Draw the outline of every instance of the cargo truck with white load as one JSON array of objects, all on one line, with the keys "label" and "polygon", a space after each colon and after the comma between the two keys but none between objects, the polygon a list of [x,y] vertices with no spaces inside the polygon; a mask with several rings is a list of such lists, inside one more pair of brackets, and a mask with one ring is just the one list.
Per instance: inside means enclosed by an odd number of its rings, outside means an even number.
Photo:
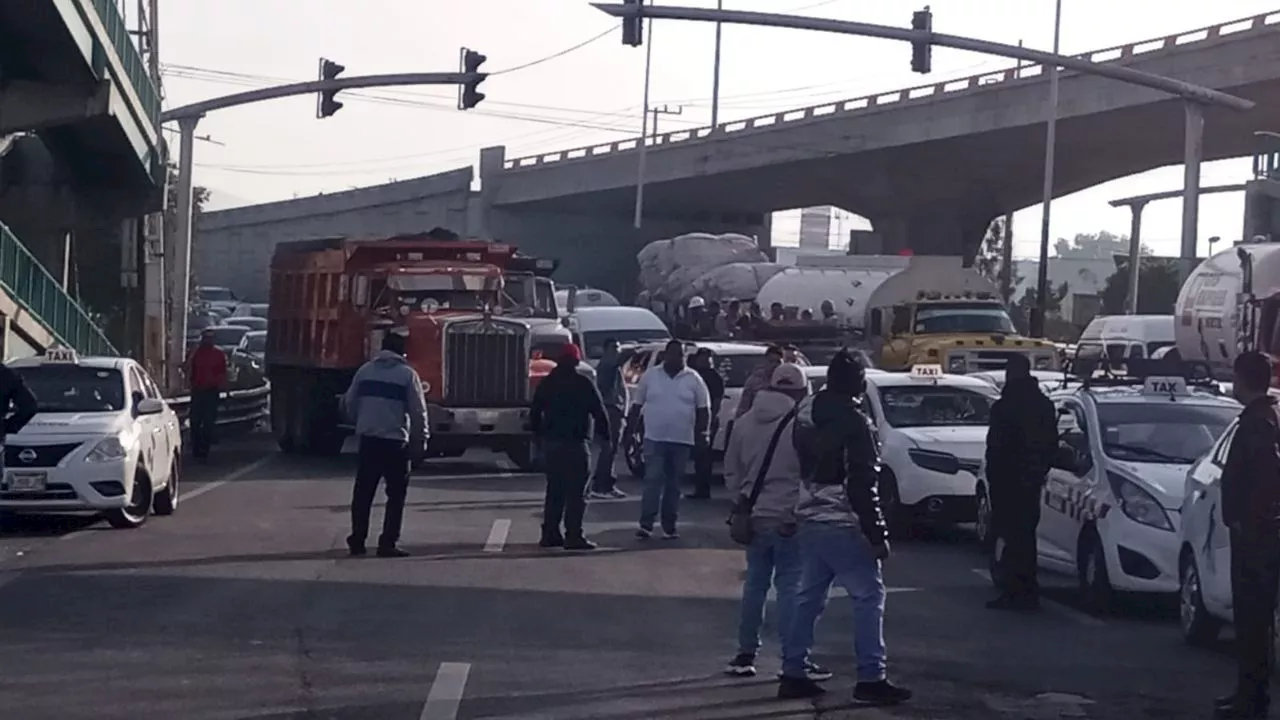
[{"label": "cargo truck with white load", "polygon": [[812,310],[819,319],[822,302],[831,301],[839,324],[861,337],[878,368],[903,371],[917,364],[942,364],[949,374],[1003,369],[1011,355],[1026,355],[1035,370],[1058,369],[1057,353],[1052,342],[1019,336],[994,283],[963,264],[961,257],[941,256],[822,256],[797,258],[797,265],[768,279],[755,299],[764,309],[774,304]]}]

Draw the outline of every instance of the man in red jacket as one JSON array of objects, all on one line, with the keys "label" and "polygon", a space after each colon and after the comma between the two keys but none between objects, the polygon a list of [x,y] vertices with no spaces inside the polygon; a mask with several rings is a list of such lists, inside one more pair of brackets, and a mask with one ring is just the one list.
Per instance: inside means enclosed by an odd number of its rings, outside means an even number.
[{"label": "man in red jacket", "polygon": [[187,374],[190,386],[189,422],[193,456],[199,459],[207,459],[217,416],[219,397],[227,381],[227,355],[213,343],[213,332],[205,330],[201,335],[199,344],[187,360]]}]

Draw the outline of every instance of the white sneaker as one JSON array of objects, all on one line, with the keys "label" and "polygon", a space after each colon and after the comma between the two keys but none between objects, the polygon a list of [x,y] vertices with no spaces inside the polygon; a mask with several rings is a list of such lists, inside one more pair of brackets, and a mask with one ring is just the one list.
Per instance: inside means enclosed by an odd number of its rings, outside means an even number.
[{"label": "white sneaker", "polygon": [[603,500],[612,499],[613,496],[607,493],[599,492],[595,491],[591,491],[586,495],[590,499],[599,500]]},{"label": "white sneaker", "polygon": [[615,499],[624,499],[630,496],[616,487],[609,491],[608,495]]}]

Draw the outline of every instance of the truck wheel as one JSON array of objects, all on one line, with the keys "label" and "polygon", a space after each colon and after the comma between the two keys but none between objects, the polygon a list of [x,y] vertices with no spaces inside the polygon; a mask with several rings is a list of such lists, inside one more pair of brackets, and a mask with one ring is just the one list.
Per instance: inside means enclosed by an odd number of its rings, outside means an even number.
[{"label": "truck wheel", "polygon": [[531,441],[524,441],[511,445],[506,450],[506,455],[510,460],[520,471],[530,473],[539,471],[538,465],[535,461],[533,450],[533,446]]},{"label": "truck wheel", "polygon": [[270,403],[270,418],[272,433],[281,451],[285,453],[293,453],[297,451],[291,415],[294,409],[292,394],[292,378],[281,371],[272,383]]}]

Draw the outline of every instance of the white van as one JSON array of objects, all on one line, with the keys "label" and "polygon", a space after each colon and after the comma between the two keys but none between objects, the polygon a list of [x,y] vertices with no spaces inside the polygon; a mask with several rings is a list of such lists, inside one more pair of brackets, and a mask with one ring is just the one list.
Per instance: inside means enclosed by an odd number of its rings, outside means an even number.
[{"label": "white van", "polygon": [[1159,349],[1176,345],[1174,315],[1120,315],[1097,317],[1090,322],[1079,338],[1074,357],[1097,359],[1105,356],[1113,365],[1122,364],[1125,360],[1133,358],[1143,359],[1151,358]]},{"label": "white van", "polygon": [[563,319],[565,324],[573,334],[574,341],[582,350],[587,362],[593,366],[600,360],[605,340],[613,339],[621,343],[644,343],[671,340],[671,333],[663,321],[651,311],[643,308],[621,305],[602,307],[579,307]]},{"label": "white van", "polygon": [[555,300],[560,317],[566,316],[577,309],[592,307],[616,307],[621,306],[620,301],[612,294],[603,290],[576,287],[558,289],[555,293]]}]

